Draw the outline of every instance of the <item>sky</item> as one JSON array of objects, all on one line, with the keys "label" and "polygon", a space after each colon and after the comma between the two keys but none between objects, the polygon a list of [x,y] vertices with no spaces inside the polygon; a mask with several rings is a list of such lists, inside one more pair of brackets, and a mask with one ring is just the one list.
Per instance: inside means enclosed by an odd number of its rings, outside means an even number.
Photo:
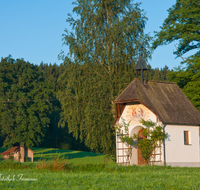
[{"label": "sky", "polygon": [[[14,59],[21,58],[34,64],[40,64],[41,62],[54,64],[55,63],[59,65],[62,61],[58,60],[58,55],[63,49],[66,55],[69,49],[65,44],[63,47],[62,35],[65,29],[71,31],[71,28],[66,21],[68,13],[72,14],[73,7],[72,2],[76,0],[0,0],[0,5],[1,9],[0,14],[0,57],[6,57],[10,54]],[[142,2],[141,8],[143,9],[148,19],[145,30],[145,33],[149,33],[152,37],[154,35],[154,31],[159,31],[165,18],[167,18],[168,14],[167,10],[175,4],[177,0],[169,0],[165,1],[157,0],[136,0],[133,2]],[[175,43],[165,46],[160,46],[152,53],[152,59],[147,62],[153,68],[163,68],[166,64],[171,69],[180,66],[181,58],[174,59],[176,57],[173,53],[175,50]]]}]

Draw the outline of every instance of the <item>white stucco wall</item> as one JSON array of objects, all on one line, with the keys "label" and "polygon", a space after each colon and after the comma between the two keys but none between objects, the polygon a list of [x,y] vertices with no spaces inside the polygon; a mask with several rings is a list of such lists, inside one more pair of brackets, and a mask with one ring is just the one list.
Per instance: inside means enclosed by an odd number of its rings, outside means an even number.
[{"label": "white stucco wall", "polygon": [[[165,140],[165,145],[166,163],[167,165],[178,166],[198,166],[199,162],[199,127],[195,126],[167,125],[164,130],[168,133],[168,139]],[[184,131],[189,131],[190,135],[189,136],[190,140],[190,145],[185,145],[184,142]]]},{"label": "white stucco wall", "polygon": [[[177,166],[196,166],[200,167],[200,151],[199,126],[174,125],[167,125],[164,130],[168,133],[168,137],[165,141],[165,157],[166,165]],[[130,122],[129,128],[128,132],[129,136],[133,136],[134,132],[136,135],[142,127],[145,127],[140,122],[141,119],[148,120],[155,122],[157,122],[157,116],[153,112],[143,105],[139,104],[133,105],[130,102],[125,108],[119,120],[119,124],[122,123],[122,117],[126,123]],[[127,148],[128,148],[124,143],[117,143],[116,149],[117,163],[124,163],[125,159],[128,163],[128,158],[130,163],[131,164],[138,164],[138,153],[137,146],[132,146],[132,155],[128,157]],[[162,160],[157,164],[164,164],[164,148],[163,146],[158,152],[160,151],[162,156],[156,154],[156,160]],[[184,145],[184,131],[189,131],[189,145]],[[116,137],[116,140],[119,142],[119,138]],[[122,128],[123,133],[126,131]],[[158,123],[159,126],[163,123]]]}]

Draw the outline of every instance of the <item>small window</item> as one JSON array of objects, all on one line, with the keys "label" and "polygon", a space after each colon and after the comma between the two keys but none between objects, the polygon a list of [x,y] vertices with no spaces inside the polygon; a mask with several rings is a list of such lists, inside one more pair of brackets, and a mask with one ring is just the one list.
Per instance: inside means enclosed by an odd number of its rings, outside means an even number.
[{"label": "small window", "polygon": [[185,145],[189,145],[190,143],[189,135],[189,131],[184,131],[184,143]]}]

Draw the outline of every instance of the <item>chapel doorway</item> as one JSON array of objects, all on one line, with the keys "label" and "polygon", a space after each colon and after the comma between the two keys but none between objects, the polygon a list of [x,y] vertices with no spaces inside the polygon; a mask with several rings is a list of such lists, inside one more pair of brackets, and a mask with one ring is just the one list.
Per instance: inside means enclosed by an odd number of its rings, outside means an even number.
[{"label": "chapel doorway", "polygon": [[[141,154],[141,150],[138,146],[138,165],[146,165],[145,161]],[[143,139],[146,138],[142,133],[144,129],[141,129],[138,133],[138,135],[139,139]]]}]

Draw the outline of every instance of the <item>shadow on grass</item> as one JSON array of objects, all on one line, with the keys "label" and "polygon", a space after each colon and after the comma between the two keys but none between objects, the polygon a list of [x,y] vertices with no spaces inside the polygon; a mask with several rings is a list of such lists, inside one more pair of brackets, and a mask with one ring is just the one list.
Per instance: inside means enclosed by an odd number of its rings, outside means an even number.
[{"label": "shadow on grass", "polygon": [[[61,157],[65,159],[83,158],[86,157],[93,157],[93,158],[105,154],[100,154],[89,152],[82,151],[70,150],[61,149],[51,148],[34,148],[34,147],[30,149],[35,152],[34,155],[34,161],[36,161],[36,162],[42,159],[48,160],[51,159],[58,157]],[[6,148],[1,148],[0,146],[0,153],[5,151],[8,149]]]},{"label": "shadow on grass", "polygon": [[47,159],[45,160],[51,159],[57,157],[61,157],[65,159],[81,158],[86,157],[95,157],[104,154],[100,154],[89,152],[80,151],[72,150],[58,149],[52,148],[30,148],[35,152],[34,155],[34,161],[36,161],[36,162],[42,159]]}]

